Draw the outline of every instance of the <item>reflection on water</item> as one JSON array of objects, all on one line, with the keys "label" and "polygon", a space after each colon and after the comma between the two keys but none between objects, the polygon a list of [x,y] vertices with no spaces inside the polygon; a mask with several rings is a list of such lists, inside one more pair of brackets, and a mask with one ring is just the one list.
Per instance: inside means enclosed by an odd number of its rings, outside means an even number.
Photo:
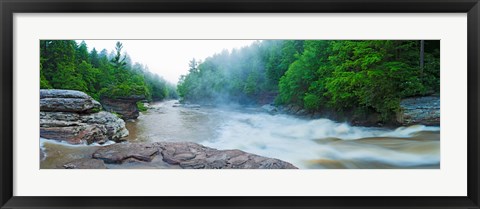
[{"label": "reflection on water", "polygon": [[[178,141],[191,141],[215,148],[222,149],[238,149],[264,156],[277,158],[291,163],[301,168],[439,168],[440,160],[440,134],[439,127],[428,127],[419,125],[394,129],[358,127],[353,127],[343,123],[337,123],[327,119],[307,120],[285,115],[271,115],[256,109],[234,108],[188,107],[177,107],[174,101],[152,104],[153,108],[142,114],[134,121],[127,122],[127,128],[131,134],[126,139],[131,142]],[[55,143],[44,143],[44,148],[47,156],[41,163],[41,168],[54,168],[63,163],[90,155],[97,149],[93,146],[74,146]],[[174,168],[158,163],[153,166],[144,165],[149,168]],[[111,168],[122,168],[122,165],[107,165]]]}]

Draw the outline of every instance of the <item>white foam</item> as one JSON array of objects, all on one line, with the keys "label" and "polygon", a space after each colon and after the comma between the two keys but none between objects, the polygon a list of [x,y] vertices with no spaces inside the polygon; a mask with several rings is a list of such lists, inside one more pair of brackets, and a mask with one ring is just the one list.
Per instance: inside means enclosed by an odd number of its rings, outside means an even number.
[{"label": "white foam", "polygon": [[413,134],[424,131],[440,131],[440,127],[433,126],[417,125],[412,125],[414,126],[404,127],[400,127],[391,132],[386,133],[381,136],[400,137],[411,137]]},{"label": "white foam", "polygon": [[406,153],[401,151],[388,149],[378,145],[371,145],[359,144],[349,149],[343,149],[327,144],[317,143],[318,140],[328,140],[334,138],[353,142],[358,139],[373,137],[383,137],[406,138],[410,137],[414,134],[423,131],[439,131],[439,127],[420,126],[402,127],[395,129],[357,127],[344,123],[338,123],[328,119],[305,120],[285,115],[272,115],[261,113],[251,113],[231,112],[228,120],[218,131],[218,138],[203,142],[204,145],[220,149],[238,149],[264,156],[278,158],[292,163],[300,167],[305,167],[305,161],[319,159],[352,160],[374,161],[399,166],[412,166],[439,163],[439,156],[438,152],[430,153]]},{"label": "white foam", "polygon": [[42,138],[40,136],[40,147],[44,149],[44,144],[47,143],[60,145],[69,147],[73,147],[92,146],[105,146],[113,144],[117,143],[114,141],[108,140],[107,142],[103,144],[93,143],[89,145],[85,142],[81,144],[71,144],[67,142],[59,140]]}]

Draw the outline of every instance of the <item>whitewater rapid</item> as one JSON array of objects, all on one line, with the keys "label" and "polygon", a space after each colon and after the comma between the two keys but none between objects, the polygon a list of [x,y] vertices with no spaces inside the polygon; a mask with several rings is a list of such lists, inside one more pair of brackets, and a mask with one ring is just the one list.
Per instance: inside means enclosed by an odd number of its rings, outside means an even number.
[{"label": "whitewater rapid", "polygon": [[326,119],[309,120],[296,118],[288,115],[272,115],[264,113],[252,113],[235,112],[226,114],[230,114],[230,120],[220,127],[218,136],[213,140],[200,142],[204,145],[220,149],[238,149],[264,156],[276,158],[290,162],[301,168],[382,168],[428,166],[436,165],[440,163],[439,146],[439,140],[422,140],[422,135],[439,135],[439,127],[431,127],[419,125],[394,129],[358,127],[351,126],[346,123],[339,123]]}]

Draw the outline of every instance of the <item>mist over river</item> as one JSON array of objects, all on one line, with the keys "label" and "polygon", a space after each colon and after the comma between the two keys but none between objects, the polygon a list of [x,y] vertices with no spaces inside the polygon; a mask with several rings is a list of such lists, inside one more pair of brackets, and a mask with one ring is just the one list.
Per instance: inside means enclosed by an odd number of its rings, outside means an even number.
[{"label": "mist over river", "polygon": [[[436,127],[417,125],[408,127],[388,128],[354,127],[344,123],[339,123],[326,119],[304,119],[284,114],[271,115],[260,108],[230,107],[181,106],[174,100],[151,104],[151,108],[134,121],[128,121],[127,125],[130,135],[126,138],[130,143],[141,142],[170,141],[192,141],[210,147],[218,149],[237,149],[259,155],[278,159],[289,162],[300,168],[440,168],[440,128]],[[94,147],[99,145],[69,145],[49,140],[41,140],[42,149],[47,153],[41,163],[41,168],[51,168],[68,161],[90,155],[94,152]]]}]

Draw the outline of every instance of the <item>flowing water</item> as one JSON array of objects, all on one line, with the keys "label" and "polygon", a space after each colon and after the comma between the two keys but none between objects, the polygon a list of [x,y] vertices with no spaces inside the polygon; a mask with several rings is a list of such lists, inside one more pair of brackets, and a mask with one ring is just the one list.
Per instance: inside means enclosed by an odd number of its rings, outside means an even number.
[{"label": "flowing water", "polygon": [[[339,123],[326,119],[303,119],[283,114],[272,115],[264,112],[260,108],[179,106],[175,101],[167,101],[153,104],[151,109],[144,113],[136,120],[127,122],[127,128],[131,134],[126,139],[131,142],[182,141],[189,141],[219,149],[238,149],[259,155],[280,159],[291,163],[300,168],[411,168],[440,168],[440,127],[431,127],[419,125],[394,129],[362,127],[352,127],[345,123]],[[98,145],[68,145],[47,140],[42,140],[42,148],[47,154],[41,162],[41,168],[54,168],[73,159],[81,158],[92,154]]]}]

